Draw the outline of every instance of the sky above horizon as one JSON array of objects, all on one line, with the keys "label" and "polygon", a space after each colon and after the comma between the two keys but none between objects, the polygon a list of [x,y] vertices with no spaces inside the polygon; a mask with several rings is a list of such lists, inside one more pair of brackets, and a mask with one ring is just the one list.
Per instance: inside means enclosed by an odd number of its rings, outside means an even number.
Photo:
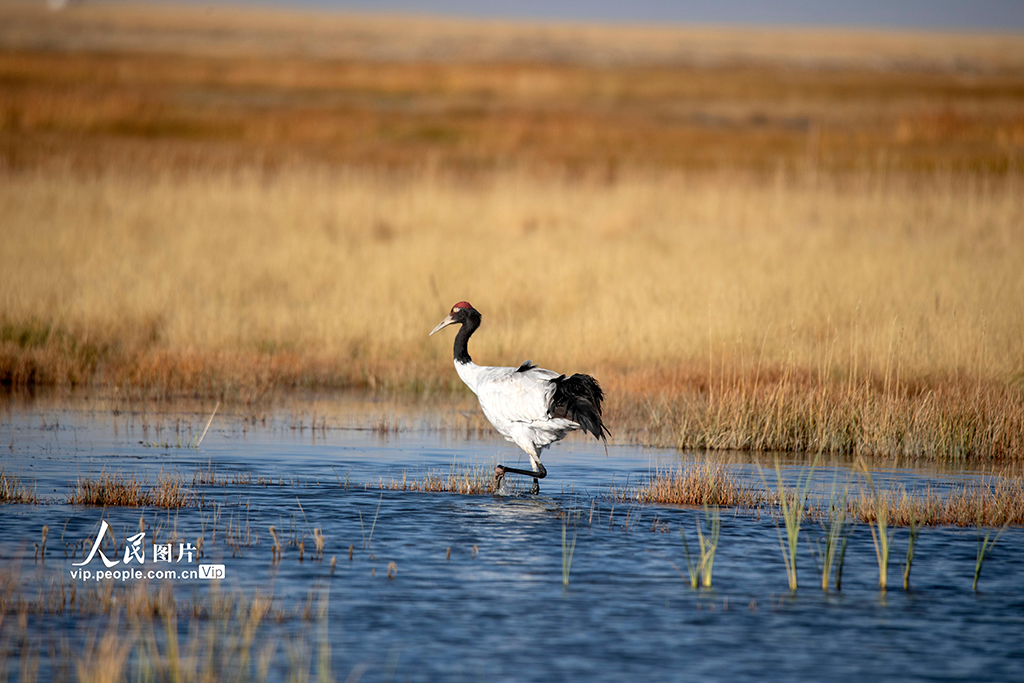
[{"label": "sky above horizon", "polygon": [[227,4],[256,5],[301,6],[341,10],[490,18],[589,21],[611,22],[846,26],[944,29],[998,29],[1016,31],[1024,30],[1024,0],[632,0],[296,0],[226,0]]}]

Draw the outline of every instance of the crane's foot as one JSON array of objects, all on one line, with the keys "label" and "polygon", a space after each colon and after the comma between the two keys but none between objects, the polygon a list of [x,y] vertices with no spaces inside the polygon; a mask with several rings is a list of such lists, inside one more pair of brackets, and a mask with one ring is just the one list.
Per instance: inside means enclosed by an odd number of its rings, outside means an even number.
[{"label": "crane's foot", "polygon": [[546,477],[546,471],[541,464],[538,471],[532,471],[513,468],[501,465],[496,465],[494,473],[493,485],[495,493],[500,489],[505,475],[509,473],[524,475],[533,477],[533,482],[531,487],[529,493],[535,495],[539,493],[539,478]]}]

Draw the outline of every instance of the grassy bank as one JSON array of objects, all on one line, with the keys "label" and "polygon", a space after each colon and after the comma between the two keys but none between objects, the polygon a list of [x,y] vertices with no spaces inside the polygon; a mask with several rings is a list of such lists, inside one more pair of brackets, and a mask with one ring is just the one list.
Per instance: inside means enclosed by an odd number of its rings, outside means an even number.
[{"label": "grassy bank", "polygon": [[358,388],[425,396],[462,391],[450,366],[450,341],[425,336],[454,300],[470,299],[485,315],[471,352],[479,362],[512,365],[529,358],[551,368],[595,373],[609,389],[611,422],[618,436],[683,447],[829,451],[918,457],[1019,458],[1024,404],[1021,381],[1024,281],[1016,264],[1024,262],[1023,205],[1015,178],[982,183],[965,177],[906,178],[763,182],[740,174],[639,174],[611,184],[573,180],[543,182],[519,171],[470,182],[441,176],[399,179],[362,171],[306,171],[268,178],[240,172],[185,179],[140,180],[114,174],[86,180],[71,174],[10,174],[0,191],[9,237],[2,249],[4,306],[0,331],[0,380],[9,387],[102,385],[140,396],[204,394],[251,402],[283,388]]}]

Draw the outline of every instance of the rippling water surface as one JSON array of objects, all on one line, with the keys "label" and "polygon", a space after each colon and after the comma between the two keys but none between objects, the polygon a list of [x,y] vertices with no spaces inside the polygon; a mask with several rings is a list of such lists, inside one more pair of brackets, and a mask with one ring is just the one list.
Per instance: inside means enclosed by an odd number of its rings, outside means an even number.
[{"label": "rippling water surface", "polygon": [[[880,594],[874,546],[867,525],[854,526],[846,555],[841,592],[822,593],[809,542],[822,534],[815,522],[806,524],[798,562],[801,587],[794,596],[788,589],[776,522],[769,513],[724,510],[712,589],[690,590],[680,529],[695,547],[697,509],[614,503],[608,486],[635,483],[655,470],[695,461],[688,453],[614,445],[605,450],[596,441],[574,437],[544,453],[549,474],[538,497],[383,491],[376,484],[477,466],[486,476],[496,462],[520,463],[518,449],[498,439],[460,434],[457,414],[439,431],[430,420],[405,416],[398,431],[368,416],[381,409],[360,407],[352,419],[322,418],[312,430],[314,405],[271,416],[219,414],[199,447],[191,449],[207,419],[198,411],[131,413],[102,408],[56,408],[27,403],[8,406],[1,423],[2,468],[35,488],[46,505],[3,505],[0,538],[3,565],[28,595],[53,581],[71,584],[72,558],[103,516],[121,540],[137,531],[141,514],[151,533],[174,531],[183,539],[205,538],[203,563],[224,564],[225,580],[177,582],[176,595],[206,597],[212,591],[272,592],[277,609],[295,611],[313,595],[326,615],[308,629],[298,620],[266,621],[262,637],[329,642],[332,676],[365,680],[752,680],[1024,680],[1024,532],[1009,528],[987,558],[977,594],[971,590],[978,539],[975,529],[925,528],[918,539],[909,593],[900,588],[907,529],[896,529],[887,594]],[[71,481],[110,472],[155,481],[161,473],[178,473],[206,504],[174,511],[84,507],[65,504]],[[74,643],[110,626],[103,616],[28,615],[21,627],[10,617],[1,625],[9,675],[18,668],[21,631]],[[897,469],[882,473],[882,480],[941,490],[978,474]],[[841,464],[816,469],[818,493],[857,479]],[[222,477],[251,476],[251,484],[191,485],[198,468]],[[576,541],[567,588],[563,584],[563,524]],[[34,547],[44,523],[50,527],[46,563],[34,563]],[[323,562],[311,559],[313,526],[326,535]],[[285,545],[281,562],[271,564],[271,523]],[[759,470],[736,457],[738,475],[759,484]],[[40,680],[58,664],[42,647]],[[230,527],[248,543],[234,548],[222,542]],[[270,679],[285,677],[288,660],[270,668]],[[305,558],[289,541],[305,534]],[[190,619],[179,621],[182,638],[189,636]],[[212,541],[211,526],[220,526],[220,539]],[[803,470],[790,462],[787,477]]]}]

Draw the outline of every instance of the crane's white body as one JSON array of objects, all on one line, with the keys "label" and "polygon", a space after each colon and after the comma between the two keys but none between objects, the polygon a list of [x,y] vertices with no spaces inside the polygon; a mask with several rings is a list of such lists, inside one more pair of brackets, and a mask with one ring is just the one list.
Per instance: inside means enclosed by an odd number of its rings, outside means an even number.
[{"label": "crane's white body", "polygon": [[563,438],[570,432],[580,429],[580,425],[568,419],[551,416],[549,412],[556,385],[550,380],[559,377],[558,373],[537,367],[522,371],[518,368],[482,366],[469,362],[455,361],[455,368],[460,378],[477,396],[483,413],[499,433],[525,451],[530,457],[534,470],[538,470],[539,456],[543,448]]},{"label": "crane's white body", "polygon": [[506,439],[516,444],[530,457],[533,472],[500,465],[495,466],[494,489],[499,490],[506,474],[533,475],[532,495],[539,492],[538,480],[547,476],[539,457],[545,447],[565,437],[569,432],[583,429],[602,441],[609,433],[601,418],[602,389],[594,378],[584,374],[574,374],[570,377],[537,367],[528,361],[517,368],[481,366],[474,363],[468,351],[468,340],[481,324],[481,315],[468,302],[462,301],[453,306],[448,316],[435,327],[430,336],[451,324],[461,325],[453,343],[453,356],[457,373],[462,380],[477,396],[485,416]]}]

